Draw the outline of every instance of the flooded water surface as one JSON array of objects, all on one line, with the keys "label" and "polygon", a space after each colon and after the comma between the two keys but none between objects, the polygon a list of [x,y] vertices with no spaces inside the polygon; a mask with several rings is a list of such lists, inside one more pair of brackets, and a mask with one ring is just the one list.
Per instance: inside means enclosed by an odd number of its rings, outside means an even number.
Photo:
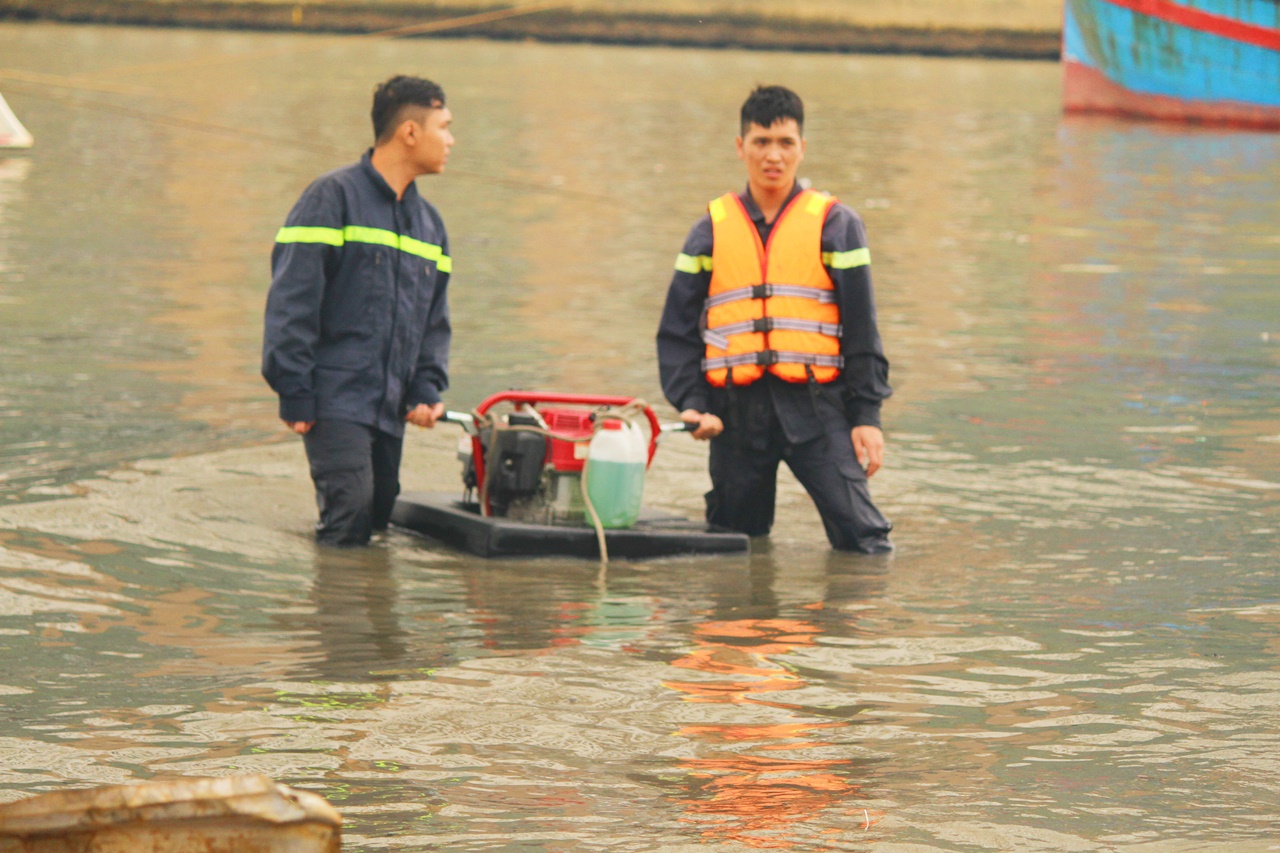
[{"label": "flooded water surface", "polygon": [[[328,797],[346,817],[345,850],[1237,851],[1280,849],[1279,314],[1273,288],[1280,274],[1280,137],[1062,117],[1054,64],[65,27],[0,24],[0,90],[37,139],[33,150],[0,159],[0,802],[51,790],[174,776],[259,772]],[[480,560],[398,531],[360,553],[320,552],[308,540],[314,512],[301,448],[276,428],[274,400],[256,373],[272,236],[305,184],[363,151],[371,85],[399,71],[434,77],[447,88],[458,140],[447,174],[419,181],[448,222],[454,255],[452,409],[512,386],[659,398],[652,338],[676,251],[707,200],[744,180],[732,147],[737,106],[756,82],[791,84],[808,102],[806,176],[861,211],[870,233],[880,317],[896,393],[884,410],[890,455],[872,490],[895,525],[896,554],[872,559],[829,552],[813,507],[792,478],[781,481],[777,528],[747,556],[627,562]],[[646,487],[646,503],[698,516],[706,484],[705,447],[678,435],[665,439]],[[456,432],[412,433],[404,473],[407,488],[454,489]]]}]

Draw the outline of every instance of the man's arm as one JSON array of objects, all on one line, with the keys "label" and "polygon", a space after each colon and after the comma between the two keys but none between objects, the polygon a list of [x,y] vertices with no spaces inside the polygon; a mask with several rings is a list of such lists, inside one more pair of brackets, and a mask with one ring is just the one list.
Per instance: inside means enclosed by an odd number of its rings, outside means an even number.
[{"label": "man's arm", "polygon": [[822,247],[824,263],[835,284],[840,306],[842,327],[841,352],[845,360],[840,383],[843,401],[853,424],[879,427],[881,403],[893,393],[888,381],[889,368],[878,329],[870,269],[870,257],[863,224],[857,214],[844,205],[836,205],[829,214],[823,230]]},{"label": "man's arm", "polygon": [[724,429],[719,417],[708,413],[710,387],[701,368],[706,346],[702,340],[701,319],[710,284],[711,272],[712,226],[708,215],[699,220],[690,233],[681,252],[677,257],[657,335],[657,351],[661,384],[666,397],[681,414],[682,420],[700,424],[692,435],[702,440],[713,437]]},{"label": "man's arm", "polygon": [[679,410],[690,409],[705,412],[709,404],[709,387],[701,366],[706,347],[702,339],[701,320],[710,285],[711,272],[712,228],[709,215],[701,218],[689,233],[681,253],[677,256],[657,334],[657,350],[660,378],[665,397]]},{"label": "man's arm", "polygon": [[343,213],[340,198],[325,184],[316,183],[310,186],[295,205],[278,235],[272,254],[272,280],[265,309],[262,367],[262,375],[280,398],[279,416],[294,432],[305,433],[316,418],[316,404],[313,385],[314,355],[320,332],[322,303],[327,279],[336,266],[341,243]]},{"label": "man's arm", "polygon": [[442,222],[434,216],[439,230],[443,257],[437,263],[431,301],[426,318],[423,336],[415,368],[406,399],[407,409],[406,420],[418,426],[430,428],[443,415],[444,407],[440,396],[448,388],[448,361],[451,342],[451,324],[447,296],[452,266],[447,235]]},{"label": "man's arm", "polygon": [[866,235],[862,220],[848,207],[837,205],[831,211],[823,228],[822,245],[824,263],[835,284],[840,306],[842,327],[841,350],[845,363],[840,382],[842,400],[853,427],[851,437],[858,458],[870,477],[880,468],[883,460],[884,440],[880,425],[881,403],[893,393],[888,381],[889,367],[878,330]]}]

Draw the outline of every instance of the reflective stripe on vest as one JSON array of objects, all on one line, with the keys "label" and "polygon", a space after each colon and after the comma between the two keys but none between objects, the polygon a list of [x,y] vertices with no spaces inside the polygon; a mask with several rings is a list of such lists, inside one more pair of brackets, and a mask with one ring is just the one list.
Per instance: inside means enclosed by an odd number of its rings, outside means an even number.
[{"label": "reflective stripe on vest", "polygon": [[736,355],[704,359],[703,364],[705,370],[735,368],[748,365],[759,366],[770,366],[783,362],[787,362],[839,369],[843,366],[844,360],[842,356],[834,356],[775,350],[767,350],[756,353],[744,353]]},{"label": "reflective stripe on vest", "polygon": [[841,320],[834,284],[824,265],[838,254],[841,268],[854,265],[867,254],[864,249],[840,253],[821,252],[821,231],[834,199],[810,189],[800,192],[777,217],[766,246],[738,196],[730,193],[709,203],[713,229],[713,248],[710,265],[711,282],[703,314],[703,340],[707,347],[702,365],[709,383],[721,388],[730,380],[736,385],[750,384],[768,372],[790,382],[830,382],[837,378],[844,362],[840,352]]},{"label": "reflective stripe on vest", "polygon": [[839,338],[843,332],[841,324],[830,324],[817,321],[775,317],[766,317],[753,320],[749,320],[704,330],[703,335],[704,342],[725,350],[729,347],[729,336],[746,332],[767,332],[776,329],[811,332]]},{"label": "reflective stripe on vest", "polygon": [[342,229],[325,227],[301,226],[284,226],[277,232],[275,243],[315,243],[341,247],[347,242],[353,242],[387,246],[434,262],[441,273],[451,273],[451,258],[444,254],[441,247],[384,229],[350,225]]},{"label": "reflective stripe on vest", "polygon": [[836,303],[835,291],[818,290],[800,285],[791,285],[766,283],[747,288],[741,288],[717,294],[708,298],[705,305],[709,308],[744,299],[760,299],[772,296],[785,296],[814,299],[822,303]]}]

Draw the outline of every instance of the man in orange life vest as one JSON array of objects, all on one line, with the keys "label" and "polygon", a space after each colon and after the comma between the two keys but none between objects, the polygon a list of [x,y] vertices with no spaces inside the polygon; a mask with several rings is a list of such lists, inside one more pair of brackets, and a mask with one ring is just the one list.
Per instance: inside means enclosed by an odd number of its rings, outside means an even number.
[{"label": "man in orange life vest", "polygon": [[888,537],[891,525],[871,501],[866,482],[883,464],[884,442],[879,416],[882,401],[889,396],[888,367],[877,327],[864,225],[856,213],[829,196],[801,186],[795,178],[805,150],[803,102],[795,93],[779,85],[755,88],[742,106],[737,151],[747,170],[747,191],[716,198],[692,229],[678,258],[656,339],[663,392],[685,421],[696,423],[694,438],[711,440],[710,467],[712,490],[706,495],[708,522],[756,536],[768,534],[773,524],[777,467],[784,459],[817,506],[833,548],[873,554],[893,550]]}]

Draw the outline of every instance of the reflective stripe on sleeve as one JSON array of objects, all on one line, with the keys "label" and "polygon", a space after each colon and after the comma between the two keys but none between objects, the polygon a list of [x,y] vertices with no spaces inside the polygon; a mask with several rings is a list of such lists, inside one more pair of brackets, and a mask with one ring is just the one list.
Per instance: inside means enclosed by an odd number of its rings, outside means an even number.
[{"label": "reflective stripe on sleeve", "polygon": [[703,271],[711,271],[713,267],[712,264],[712,257],[707,255],[692,256],[684,253],[677,254],[675,265],[675,270],[690,274],[697,274]]},{"label": "reflective stripe on sleeve", "polygon": [[344,238],[342,229],[322,227],[288,226],[280,229],[276,235],[275,242],[280,243],[320,243],[335,246],[343,246]]},{"label": "reflective stripe on sleeve", "polygon": [[444,254],[441,247],[384,229],[350,225],[342,229],[310,226],[287,226],[280,229],[276,236],[276,243],[316,243],[339,247],[348,242],[353,242],[386,246],[435,262],[439,271],[446,273],[451,272],[451,258]]},{"label": "reflective stripe on sleeve", "polygon": [[833,269],[848,269],[870,264],[870,250],[866,247],[842,252],[822,252],[822,261],[825,265]]}]

